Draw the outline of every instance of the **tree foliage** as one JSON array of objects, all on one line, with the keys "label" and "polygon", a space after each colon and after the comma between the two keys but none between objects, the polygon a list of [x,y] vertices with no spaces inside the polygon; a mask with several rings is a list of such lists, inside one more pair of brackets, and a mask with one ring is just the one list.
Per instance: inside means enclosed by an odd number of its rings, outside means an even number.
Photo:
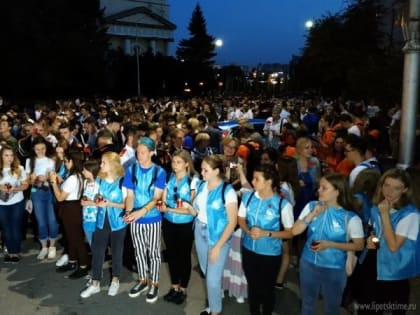
[{"label": "tree foliage", "polygon": [[31,0],[17,2],[11,1],[0,1],[0,35],[4,43],[0,53],[0,59],[2,72],[0,84],[1,93],[15,97],[52,96],[57,95],[82,94],[95,92],[103,87],[105,80],[105,54],[107,47],[107,41],[106,30],[103,18],[103,12],[100,8],[99,0],[47,0],[41,1]]},{"label": "tree foliage", "polygon": [[188,29],[191,37],[187,39],[182,39],[179,43],[176,54],[178,59],[182,62],[184,71],[183,72],[185,81],[191,85],[197,87],[198,83],[201,82],[211,86],[214,85],[214,79],[212,67],[214,64],[213,58],[215,57],[215,47],[214,42],[215,38],[207,33],[206,22],[201,7],[197,4],[192,14]]},{"label": "tree foliage", "polygon": [[379,0],[368,1],[356,0],[351,2],[345,10],[335,15],[325,16],[316,22],[314,27],[309,30],[302,55],[294,65],[292,86],[296,89],[310,89],[327,96],[343,96],[355,98],[375,97],[389,100],[399,98],[401,94],[399,88],[394,87],[401,87],[402,67],[402,53],[397,50],[390,48],[386,41],[388,37],[382,21],[387,12]]}]

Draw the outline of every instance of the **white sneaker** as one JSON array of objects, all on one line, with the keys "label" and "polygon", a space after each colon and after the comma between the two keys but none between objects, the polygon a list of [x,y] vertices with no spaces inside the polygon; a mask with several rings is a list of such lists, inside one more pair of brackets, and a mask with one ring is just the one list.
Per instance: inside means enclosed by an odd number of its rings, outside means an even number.
[{"label": "white sneaker", "polygon": [[47,258],[50,259],[54,259],[56,256],[56,247],[49,247],[48,250],[48,254]]},{"label": "white sneaker", "polygon": [[244,297],[240,296],[242,297],[238,297],[237,296],[236,301],[238,304],[242,304],[246,302],[245,301]]},{"label": "white sneaker", "polygon": [[110,296],[114,296],[118,293],[119,287],[119,281],[116,282],[114,281],[113,280],[109,286],[108,291],[108,295]]},{"label": "white sneaker", "polygon": [[96,285],[90,285],[83,290],[80,295],[81,298],[89,298],[91,295],[96,294],[100,292],[100,285],[94,286]]},{"label": "white sneaker", "polygon": [[69,258],[67,254],[64,254],[57,260],[56,265],[58,267],[60,267],[68,263]]},{"label": "white sneaker", "polygon": [[46,258],[48,254],[49,251],[47,247],[42,247],[42,248],[37,257],[38,260],[42,260]]}]

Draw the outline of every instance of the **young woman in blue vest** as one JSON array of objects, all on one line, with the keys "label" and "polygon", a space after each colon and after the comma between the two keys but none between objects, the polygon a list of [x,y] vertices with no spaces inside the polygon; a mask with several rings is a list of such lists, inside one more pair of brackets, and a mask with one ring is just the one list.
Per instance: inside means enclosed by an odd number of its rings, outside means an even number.
[{"label": "young woman in blue vest", "polygon": [[307,239],[303,249],[300,261],[300,284],[302,303],[301,315],[315,314],[315,307],[321,290],[324,302],[324,315],[338,315],[342,296],[347,281],[346,266],[347,251],[360,251],[364,246],[364,236],[362,222],[358,215],[351,210],[355,208],[356,202],[350,192],[346,176],[338,174],[328,174],[321,178],[318,192],[320,201],[312,201],[305,206],[293,228],[293,235],[298,235],[307,230]]},{"label": "young woman in blue vest", "polygon": [[[420,244],[419,235],[420,215],[419,210],[411,203],[412,191],[412,183],[408,173],[399,169],[391,169],[384,173],[379,181],[377,190],[373,198],[374,205],[371,212],[371,221],[375,232],[367,239],[367,249],[376,249],[376,282],[368,284],[372,289],[370,301],[362,301],[390,308],[377,309],[377,313],[381,313],[386,310],[392,312],[389,314],[405,314],[409,307],[409,298],[410,294],[409,279],[420,275]],[[362,314],[377,314],[372,310],[371,312],[362,312]],[[375,238],[379,238],[379,245],[374,243]]]},{"label": "young woman in blue vest", "polygon": [[96,199],[97,211],[96,229],[93,235],[92,244],[92,280],[91,285],[86,287],[79,295],[83,298],[87,298],[92,295],[100,292],[100,283],[103,273],[103,265],[105,258],[105,253],[110,241],[112,255],[112,277],[111,282],[108,288],[108,295],[114,296],[118,293],[119,287],[119,280],[122,268],[122,259],[126,229],[126,223],[123,218],[124,214],[125,202],[127,194],[127,190],[121,186],[122,182],[121,180],[124,175],[124,170],[121,165],[119,155],[114,152],[107,152],[102,155],[100,172],[97,179],[99,186],[99,193]]},{"label": "young woman in blue vest", "polygon": [[250,311],[251,315],[272,314],[275,302],[274,295],[274,289],[281,262],[282,246],[282,239],[288,239],[292,237],[291,230],[294,222],[293,213],[293,207],[286,199],[279,196],[276,191],[280,181],[279,180],[277,171],[272,167],[267,165],[263,166],[257,166],[254,172],[252,183],[256,191],[244,194],[238,215],[238,221],[241,228],[244,232],[242,247],[242,261],[243,267],[248,283],[248,295]]},{"label": "young woman in blue vest", "polygon": [[194,232],[196,249],[200,267],[206,278],[207,295],[209,306],[199,314],[204,315],[210,314],[215,315],[221,313],[222,309],[222,299],[221,292],[223,271],[229,250],[230,246],[230,240],[237,223],[237,215],[238,203],[236,193],[232,186],[224,181],[225,169],[225,163],[222,155],[212,155],[204,158],[201,167],[201,173],[204,180],[197,185],[197,195],[193,203],[194,208],[193,213],[197,217]]},{"label": "young woman in blue vest", "polygon": [[171,281],[171,287],[168,293],[164,296],[164,300],[170,302],[177,304],[182,304],[186,298],[186,291],[190,279],[191,271],[191,253],[193,241],[193,228],[194,216],[188,211],[187,207],[191,205],[196,193],[197,178],[192,159],[188,151],[182,149],[175,151],[172,155],[172,172],[166,187],[163,193],[163,204],[161,210],[164,214],[163,223],[163,236],[166,247],[166,256],[168,264]]},{"label": "young woman in blue vest", "polygon": [[[159,274],[161,262],[161,232],[162,216],[157,206],[157,201],[162,199],[163,190],[166,183],[166,173],[164,169],[152,162],[152,158],[156,148],[155,142],[150,137],[142,137],[138,140],[137,149],[137,162],[127,169],[123,184],[128,190],[126,209],[127,213],[125,220],[130,223],[130,230],[135,252],[139,281],[129,292],[129,297],[134,298],[147,291],[146,298],[146,303],[153,303],[157,301],[158,297],[158,290]],[[150,287],[148,282],[149,274],[150,276]]]}]

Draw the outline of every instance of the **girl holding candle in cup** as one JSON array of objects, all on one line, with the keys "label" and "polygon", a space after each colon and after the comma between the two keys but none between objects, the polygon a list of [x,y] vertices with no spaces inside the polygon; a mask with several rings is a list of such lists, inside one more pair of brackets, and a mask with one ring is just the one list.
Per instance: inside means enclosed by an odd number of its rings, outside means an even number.
[{"label": "girl holding candle in cup", "polygon": [[3,232],[3,239],[8,252],[4,258],[5,262],[10,262],[15,263],[19,262],[20,258],[22,231],[24,208],[24,198],[23,191],[28,188],[27,176],[19,162],[19,159],[15,156],[13,148],[7,145],[2,145],[0,152],[0,194],[5,197],[0,199],[0,226]]},{"label": "girl holding candle in cup", "polygon": [[338,314],[341,302],[341,298],[347,281],[347,276],[345,268],[347,251],[360,251],[364,245],[364,234],[361,220],[353,210],[357,205],[350,192],[346,176],[338,174],[328,174],[321,178],[318,191],[319,195],[319,201],[311,201],[304,207],[292,229],[293,235],[298,235],[307,230],[307,240],[304,246],[300,261],[300,283],[302,303],[301,315],[314,314],[317,300],[321,289],[324,301],[324,313],[328,315]]},{"label": "girl holding candle in cup", "polygon": [[166,187],[163,193],[163,198],[164,202],[160,210],[165,213],[162,225],[163,229],[163,236],[166,246],[166,254],[172,285],[168,293],[164,296],[164,300],[170,302],[177,304],[183,303],[186,297],[186,290],[190,279],[191,271],[191,253],[193,241],[193,227],[194,217],[185,207],[190,206],[195,196],[195,191],[198,178],[194,168],[192,159],[188,151],[180,149],[174,152],[172,156],[172,166],[173,172],[170,176]]}]

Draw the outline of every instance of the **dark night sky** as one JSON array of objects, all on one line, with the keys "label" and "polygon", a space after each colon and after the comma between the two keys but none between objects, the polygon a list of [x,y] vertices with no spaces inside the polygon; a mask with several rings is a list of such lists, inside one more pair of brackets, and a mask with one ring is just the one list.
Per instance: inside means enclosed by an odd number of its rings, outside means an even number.
[{"label": "dark night sky", "polygon": [[195,6],[198,2],[202,9],[207,24],[207,32],[214,37],[223,39],[223,46],[217,49],[216,63],[223,65],[230,64],[248,65],[253,66],[259,63],[288,63],[293,54],[298,55],[303,47],[306,33],[305,22],[310,19],[315,20],[330,13],[335,14],[346,7],[345,0],[204,0],[200,1],[194,0],[167,0],[170,7],[170,20],[178,26],[174,33],[175,40],[171,48],[171,54],[174,54],[179,40],[190,36],[187,28]]}]

